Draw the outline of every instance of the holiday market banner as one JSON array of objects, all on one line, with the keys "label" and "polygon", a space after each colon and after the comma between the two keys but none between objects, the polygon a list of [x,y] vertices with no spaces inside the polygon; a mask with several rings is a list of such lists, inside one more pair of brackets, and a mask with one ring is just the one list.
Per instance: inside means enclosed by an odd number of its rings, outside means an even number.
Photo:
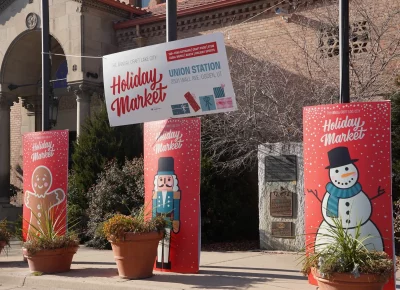
[{"label": "holiday market banner", "polygon": [[155,270],[185,273],[197,273],[199,269],[200,243],[200,136],[200,118],[184,118],[144,123],[144,159],[145,193],[145,206],[151,209],[147,212],[153,216],[164,215],[167,222],[165,239],[160,241],[157,252],[157,257],[155,263]]},{"label": "holiday market banner", "polygon": [[23,237],[25,242],[28,237],[28,233],[39,231],[45,231],[45,222],[52,218],[55,228],[61,234],[65,233],[67,218],[66,214],[67,200],[68,161],[69,137],[68,130],[60,130],[58,131],[51,131],[27,133],[23,135],[23,187],[24,195],[23,218]]},{"label": "holiday market banner", "polygon": [[109,55],[103,57],[104,88],[108,114],[111,127],[173,118],[186,117],[233,111],[237,109],[236,101],[229,69],[223,33],[216,33],[136,49]]},{"label": "holiday market banner", "polygon": [[[390,102],[367,102],[363,103],[337,104],[308,107],[303,108],[304,166],[305,208],[306,245],[314,244],[319,245],[331,242],[326,236],[334,225],[334,219],[339,218],[346,229],[353,237],[357,226],[360,222],[361,238],[370,237],[365,241],[366,247],[370,250],[384,251],[393,258],[394,254],[391,184],[391,115]],[[395,289],[394,277],[383,289],[390,290]],[[316,285],[316,281],[310,276],[310,282]]]}]

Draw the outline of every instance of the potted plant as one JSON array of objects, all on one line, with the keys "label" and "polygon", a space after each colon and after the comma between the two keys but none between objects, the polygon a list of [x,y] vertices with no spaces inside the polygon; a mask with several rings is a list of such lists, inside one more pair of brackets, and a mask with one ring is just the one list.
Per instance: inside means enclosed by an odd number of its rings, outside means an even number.
[{"label": "potted plant", "polygon": [[306,255],[303,259],[303,265],[302,272],[306,275],[312,274],[317,281],[320,290],[356,290],[360,289],[367,290],[382,290],[387,281],[394,273],[394,265],[393,261],[385,252],[369,251],[365,246],[369,237],[361,238],[360,227],[361,223],[356,227],[354,236],[351,235],[346,228],[344,228],[340,219],[334,219],[335,227],[331,228],[326,236],[328,243],[318,245],[314,243],[310,245],[312,253]]},{"label": "potted plant", "polygon": [[8,224],[6,219],[0,221],[0,253],[4,250],[5,253],[7,253],[7,247],[11,246],[10,245],[10,240],[12,236],[13,236],[11,232],[8,228]]},{"label": "potted plant", "polygon": [[157,247],[159,242],[164,236],[164,230],[166,222],[163,216],[157,216],[146,220],[143,208],[137,214],[129,215],[116,214],[103,223],[103,233],[107,239],[111,244],[118,271],[120,277],[128,279],[141,279],[153,276],[153,269],[155,260],[157,253]]},{"label": "potted plant", "polygon": [[38,223],[28,222],[30,229],[28,232],[27,241],[23,245],[23,253],[28,262],[29,268],[31,272],[54,273],[66,272],[69,271],[72,263],[73,256],[77,251],[79,247],[79,241],[78,237],[74,232],[68,231],[63,223],[65,219],[62,218],[64,213],[56,213],[52,210],[42,210],[36,214],[32,212],[32,218],[41,221]]}]

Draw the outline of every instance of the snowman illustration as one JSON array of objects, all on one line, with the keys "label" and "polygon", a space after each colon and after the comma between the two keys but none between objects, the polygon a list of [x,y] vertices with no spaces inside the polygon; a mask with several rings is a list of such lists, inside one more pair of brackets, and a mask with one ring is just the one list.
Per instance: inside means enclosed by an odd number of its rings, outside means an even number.
[{"label": "snowman illustration", "polygon": [[318,229],[315,242],[315,245],[320,248],[332,242],[331,238],[326,236],[330,234],[331,227],[335,227],[334,220],[339,218],[344,228],[354,237],[356,232],[356,228],[360,223],[360,239],[368,238],[363,242],[368,250],[383,251],[384,247],[381,235],[374,223],[370,219],[372,212],[372,207],[371,200],[385,193],[379,186],[377,195],[370,199],[363,191],[360,183],[358,183],[359,175],[359,171],[355,164],[359,159],[351,159],[348,148],[346,147],[336,147],[328,152],[329,166],[326,167],[329,171],[330,182],[326,185],[326,192],[322,201],[319,199],[317,191],[309,190],[322,204],[322,210],[323,220]]}]

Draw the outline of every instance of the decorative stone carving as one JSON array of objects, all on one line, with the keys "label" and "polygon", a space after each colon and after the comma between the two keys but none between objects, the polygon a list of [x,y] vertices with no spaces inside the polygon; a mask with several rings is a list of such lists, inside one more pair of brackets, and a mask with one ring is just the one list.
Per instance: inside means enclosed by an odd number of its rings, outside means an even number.
[{"label": "decorative stone carving", "polygon": [[[84,3],[85,9],[88,7],[94,8],[105,12],[113,14],[119,16],[124,17],[128,19],[130,17],[130,13],[122,9],[110,6],[111,5],[108,5],[96,0],[73,0],[76,2],[80,3]],[[80,11],[83,12],[85,11]]]},{"label": "decorative stone carving", "polygon": [[31,30],[35,29],[37,27],[38,23],[38,15],[34,13],[29,13],[26,18],[26,27]]},{"label": "decorative stone carving", "polygon": [[[351,54],[358,54],[363,53],[368,51],[368,45],[370,42],[370,29],[368,24],[366,20],[362,21],[358,21],[353,23],[350,28],[350,37],[349,50]],[[339,28],[327,26],[320,28],[319,33],[319,50],[322,57],[331,57],[338,56],[340,52],[339,47]]]},{"label": "decorative stone carving", "polygon": [[103,93],[103,89],[100,84],[89,83],[81,82],[82,83],[77,83],[69,84],[67,91],[74,94],[75,95],[77,99],[75,100],[78,102],[90,102],[90,98],[93,96],[94,97],[100,97]]},{"label": "decorative stone carving", "polygon": [[26,110],[30,111],[34,111],[35,110],[35,106],[34,102],[33,102],[29,100],[29,101],[26,99],[22,99],[22,108],[23,106]]},{"label": "decorative stone carving", "polygon": [[[206,27],[218,26],[223,25],[232,25],[238,23],[255,16],[260,13],[273,6],[274,2],[271,0],[267,1],[258,1],[251,4],[237,5],[230,7],[200,13],[193,15],[178,18],[177,25],[177,31],[189,31],[199,29]],[[117,41],[119,48],[125,50],[140,47],[141,41],[156,37],[163,38],[166,34],[166,25],[161,21],[156,21],[153,23],[146,24],[140,26],[140,30],[136,27],[127,28],[116,31]],[[295,1],[290,5],[284,6],[285,9],[293,9],[294,3],[298,6],[299,1]],[[274,8],[265,13],[274,14]],[[144,39],[140,39],[141,36]]]}]

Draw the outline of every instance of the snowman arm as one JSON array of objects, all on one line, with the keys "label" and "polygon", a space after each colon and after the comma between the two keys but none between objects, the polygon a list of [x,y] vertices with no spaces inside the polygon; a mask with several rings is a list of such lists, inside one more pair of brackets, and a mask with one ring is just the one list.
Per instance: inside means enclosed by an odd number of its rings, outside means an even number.
[{"label": "snowman arm", "polygon": [[311,189],[307,189],[308,193],[310,193],[314,195],[318,200],[318,201],[322,203],[322,200],[318,197],[318,193],[316,189],[315,191]]},{"label": "snowman arm", "polygon": [[385,194],[385,192],[386,194],[385,189],[381,189],[381,188],[379,185],[377,192],[378,192],[376,196],[371,198],[371,200],[372,200]]}]

